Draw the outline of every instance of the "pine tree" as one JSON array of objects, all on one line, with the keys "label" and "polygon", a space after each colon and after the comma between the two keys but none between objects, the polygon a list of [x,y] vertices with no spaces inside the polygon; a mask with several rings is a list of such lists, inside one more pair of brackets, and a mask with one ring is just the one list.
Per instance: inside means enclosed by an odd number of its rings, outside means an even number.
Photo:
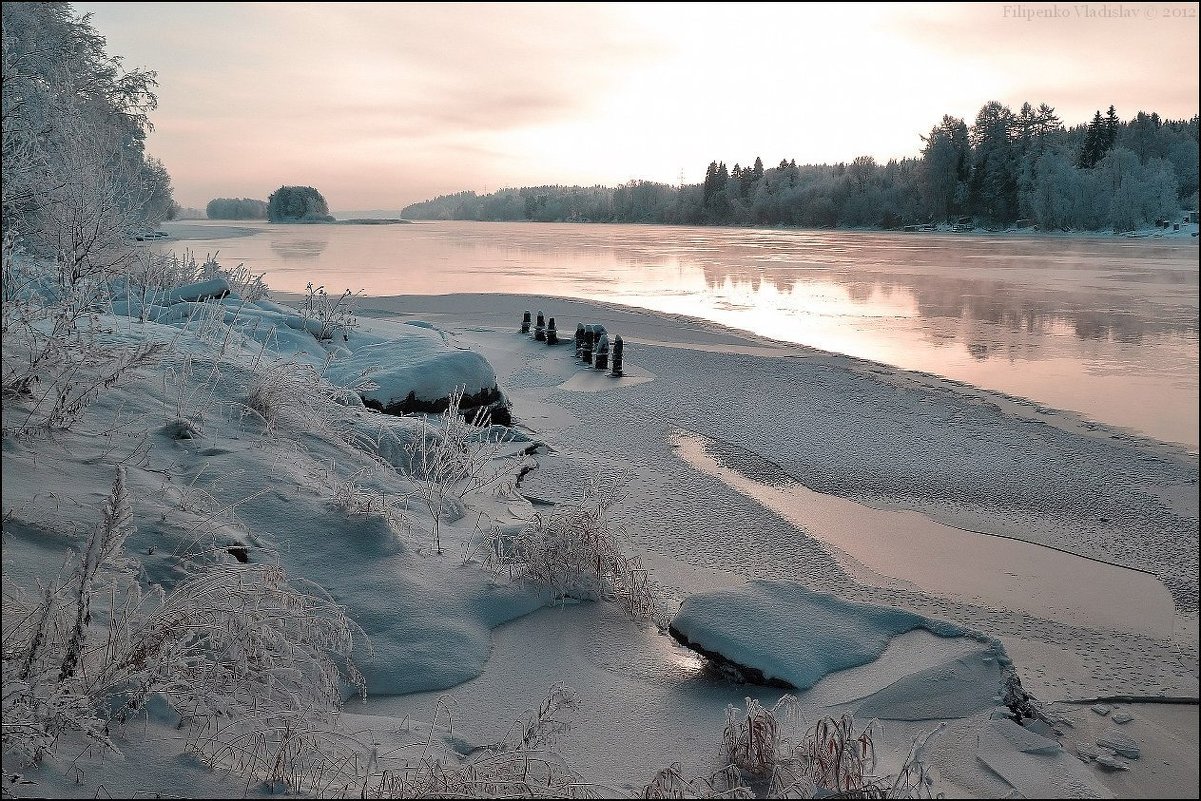
[{"label": "pine tree", "polygon": [[1097,110],[1086,131],[1085,140],[1078,161],[1078,167],[1089,169],[1095,166],[1103,154],[1103,129],[1105,124],[1099,110]]},{"label": "pine tree", "polygon": [[1118,129],[1120,124],[1114,107],[1112,103],[1107,112],[1103,128],[1103,146],[1101,154],[1102,155],[1113,147],[1116,141]]},{"label": "pine tree", "polygon": [[702,206],[706,208],[710,206],[713,194],[720,188],[718,181],[718,166],[716,161],[711,161],[707,168],[703,184]]}]

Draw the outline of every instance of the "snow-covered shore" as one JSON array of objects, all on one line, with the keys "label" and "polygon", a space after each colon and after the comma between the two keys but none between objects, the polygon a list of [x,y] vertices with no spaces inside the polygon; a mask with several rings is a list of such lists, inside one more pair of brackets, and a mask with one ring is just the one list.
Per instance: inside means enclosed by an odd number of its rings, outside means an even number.
[{"label": "snow-covered shore", "polygon": [[[1031,403],[940,379],[742,334],[707,322],[607,304],[541,297],[455,296],[365,299],[364,312],[403,318],[416,315],[450,329],[490,358],[514,402],[518,421],[537,429],[553,450],[523,484],[532,497],[563,499],[563,486],[596,469],[634,471],[623,522],[677,601],[708,587],[785,576],[844,597],[904,607],[990,633],[1003,641],[1028,689],[1043,700],[1076,699],[1119,694],[1197,697],[1196,571],[1184,564],[1196,542],[1196,457],[1177,447],[1134,437],[1064,412],[1037,411]],[[1165,584],[1179,586],[1171,637],[1075,626],[1041,616],[963,598],[934,597],[901,582],[863,582],[840,568],[840,560],[773,512],[687,465],[673,445],[676,430],[698,432],[715,445],[715,457],[751,477],[771,479],[774,469],[814,487],[885,509],[913,509],[962,528],[1059,547],[1086,557],[1158,570]],[[588,371],[572,358],[514,333],[524,309],[542,310],[562,321],[599,321],[626,339],[626,367],[639,381],[624,384]],[[1130,522],[1140,507],[1168,525],[1156,532]],[[1162,548],[1177,549],[1172,566],[1152,566],[1147,558]],[[1196,745],[1195,708],[1183,739],[1187,750]],[[390,709],[412,709],[413,698],[378,701]],[[1098,518],[1113,515],[1113,534]],[[592,627],[591,620],[560,625]],[[1186,770],[1182,787],[1196,778]],[[540,627],[522,620],[512,627]]]},{"label": "snow-covered shore", "polygon": [[[173,348],[158,369],[143,368],[100,396],[78,426],[45,439],[4,439],[5,590],[55,576],[67,548],[79,549],[120,462],[127,464],[135,530],[128,543],[149,579],[170,584],[199,530],[208,538],[190,557],[235,567],[244,556],[322,585],[372,639],[375,654],[355,654],[367,677],[368,707],[348,706],[342,724],[386,745],[423,740],[441,694],[448,691],[458,715],[432,746],[451,763],[496,740],[556,683],[577,688],[573,726],[557,737],[554,750],[586,781],[615,792],[638,793],[656,770],[680,761],[685,776],[707,775],[723,766],[719,745],[726,707],[752,695],[770,707],[781,690],[733,685],[701,669],[703,660],[646,624],[634,624],[612,603],[545,605],[546,592],[485,570],[471,553],[491,525],[511,531],[553,504],[568,506],[589,476],[628,475],[624,496],[612,511],[672,610],[690,596],[759,579],[788,579],[842,599],[901,608],[978,632],[1003,644],[1027,690],[1046,702],[1102,696],[1197,696],[1196,456],[1061,415],[1037,415],[1021,402],[862,362],[754,338],[694,320],[575,300],[483,295],[365,299],[358,327],[343,344],[319,346],[280,312],[226,302],[221,318],[273,320],[272,353],[316,368],[385,346],[387,367],[408,358],[408,342],[480,352],[511,403],[517,429],[499,462],[524,480],[467,496],[443,517],[441,556],[430,541],[430,516],[413,503],[399,460],[415,434],[411,418],[385,418],[311,382],[286,383],[276,419],[240,412],[268,341],[243,324],[228,335],[211,314],[190,327],[167,315],[158,324],[102,314],[99,324],[111,342],[170,341]],[[1174,634],[1092,629],[966,598],[931,595],[903,582],[860,583],[833,551],[753,499],[690,465],[676,449],[676,433],[691,432],[726,467],[769,483],[786,475],[810,488],[884,509],[916,509],[946,522],[1150,571],[1170,589],[1177,610]],[[1062,739],[1067,751],[1032,756],[1012,744],[991,720],[996,676],[973,685],[985,696],[934,719],[891,718],[881,747],[883,767],[897,766],[914,738],[948,723],[927,748],[943,792],[982,796],[1056,791],[1187,794],[1196,784],[1196,715],[1165,724],[1138,704],[1127,727],[1156,771],[1137,763],[1118,778],[1069,754],[1097,715],[1084,706],[1054,705],[1054,715],[1075,726]],[[212,784],[192,758],[181,761],[177,717],[159,711],[146,721],[113,728],[127,758],[91,753],[71,768],[81,744],[68,742],[16,793],[83,796],[96,793],[263,794],[272,787],[253,783]],[[996,666],[977,639],[891,631],[878,659],[820,678],[798,701],[806,721],[847,711],[887,708],[906,687],[939,695],[937,682],[895,683],[965,659]],[[545,309],[568,335],[576,322],[600,322],[626,339],[626,378],[614,379],[582,366],[567,347],[551,348],[515,332],[524,309]],[[195,429],[180,437],[180,419],[194,419]]]}]

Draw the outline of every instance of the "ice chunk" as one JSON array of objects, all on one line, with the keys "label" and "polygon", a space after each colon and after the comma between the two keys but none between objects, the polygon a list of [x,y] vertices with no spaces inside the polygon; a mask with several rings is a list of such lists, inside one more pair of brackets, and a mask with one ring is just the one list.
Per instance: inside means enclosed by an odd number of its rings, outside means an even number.
[{"label": "ice chunk", "polygon": [[1108,705],[1099,703],[1092,706],[1091,708],[1094,713],[1104,716],[1109,714],[1112,708]]},{"label": "ice chunk", "polygon": [[1134,759],[1138,759],[1140,755],[1140,747],[1130,736],[1112,727],[1104,733],[1096,742],[1099,746],[1103,746],[1111,749],[1119,755]]},{"label": "ice chunk", "polygon": [[1026,733],[1011,721],[990,720],[979,730],[977,752],[978,760],[995,773],[1025,798],[1104,798],[1113,796],[1096,778],[1086,766],[1053,743],[1054,747],[1044,746],[1039,741],[1051,742],[1037,735]]},{"label": "ice chunk", "polygon": [[984,730],[997,734],[1005,740],[1015,749],[1023,753],[1034,754],[1053,755],[1063,750],[1058,742],[1031,731],[1010,720],[1005,720],[990,720],[984,724]]},{"label": "ice chunk", "polygon": [[1120,770],[1124,771],[1130,769],[1129,763],[1114,756],[1107,754],[1100,754],[1094,759],[1097,764],[1109,770]]}]

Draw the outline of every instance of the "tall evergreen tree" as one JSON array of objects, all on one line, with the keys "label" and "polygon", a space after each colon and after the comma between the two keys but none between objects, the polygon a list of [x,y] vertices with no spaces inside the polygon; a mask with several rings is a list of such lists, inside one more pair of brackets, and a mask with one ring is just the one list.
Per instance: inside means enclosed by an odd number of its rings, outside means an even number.
[{"label": "tall evergreen tree", "polygon": [[1092,169],[1100,159],[1104,152],[1104,121],[1098,109],[1086,130],[1085,139],[1077,161],[1080,168]]},{"label": "tall evergreen tree", "polygon": [[706,209],[710,206],[713,194],[721,187],[718,181],[718,165],[716,161],[711,161],[706,170],[703,186],[702,204]]},{"label": "tall evergreen tree", "polygon": [[1009,107],[991,100],[980,111],[972,130],[972,136],[975,149],[972,174],[969,186],[969,200],[972,212],[998,222],[1010,222],[1018,217],[1018,154],[1013,139],[1016,123],[1015,115]]},{"label": "tall evergreen tree", "polygon": [[1111,103],[1107,113],[1102,130],[1103,131],[1102,144],[1103,144],[1102,155],[1113,147],[1116,141],[1118,129],[1120,124],[1115,108]]}]

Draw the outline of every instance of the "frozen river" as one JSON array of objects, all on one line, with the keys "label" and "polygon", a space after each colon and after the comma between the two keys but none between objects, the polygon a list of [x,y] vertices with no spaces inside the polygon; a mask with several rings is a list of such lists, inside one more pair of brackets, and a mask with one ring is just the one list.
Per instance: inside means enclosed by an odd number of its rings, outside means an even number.
[{"label": "frozen river", "polygon": [[[173,239],[165,246],[218,254],[223,265],[247,264],[280,291],[302,291],[310,280],[335,294],[347,288],[374,296],[474,292],[557,295],[613,302],[702,318],[760,335],[930,373],[1020,397],[1197,450],[1198,442],[1198,240],[988,236],[582,224],[453,222],[377,226],[196,222],[165,224]],[[223,226],[254,229],[253,236],[223,237]],[[572,329],[575,321],[560,321],[560,328]]]}]

